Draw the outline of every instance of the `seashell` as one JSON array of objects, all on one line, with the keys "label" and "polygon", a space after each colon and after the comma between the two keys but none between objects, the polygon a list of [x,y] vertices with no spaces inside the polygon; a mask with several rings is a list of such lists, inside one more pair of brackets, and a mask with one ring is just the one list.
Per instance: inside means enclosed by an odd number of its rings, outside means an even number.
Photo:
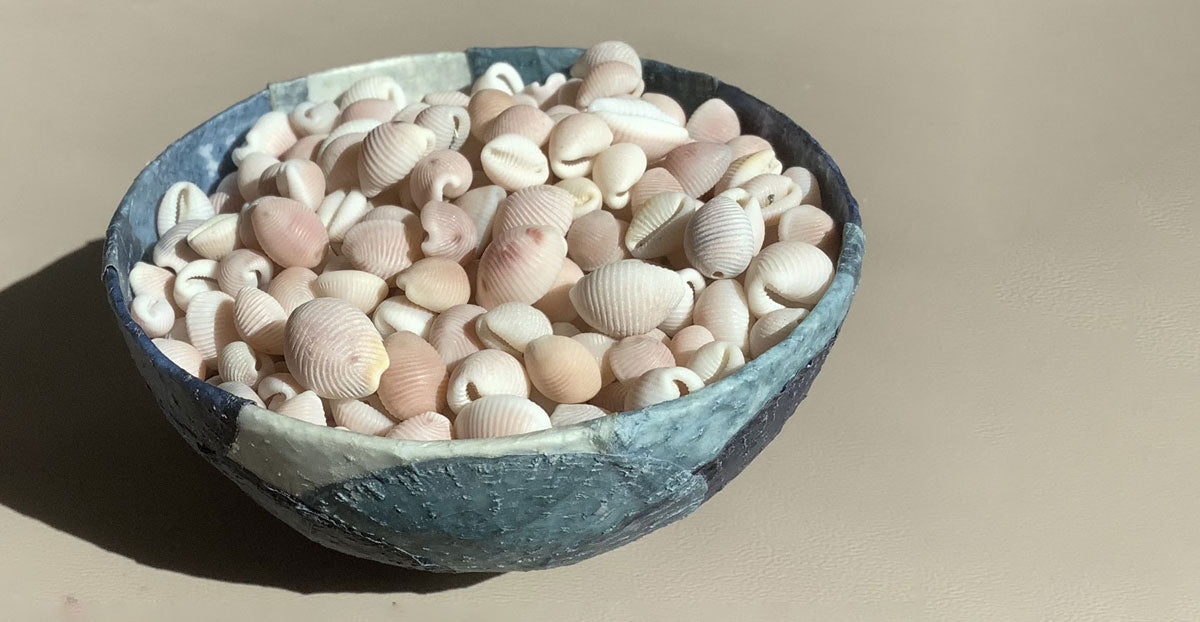
[{"label": "seashell", "polygon": [[611,212],[600,210],[583,215],[573,223],[567,234],[568,256],[585,272],[591,272],[603,265],[610,264],[629,257],[624,242],[628,237],[627,229],[629,225],[623,221],[617,219]]},{"label": "seashell", "polygon": [[329,246],[328,232],[315,212],[298,201],[279,197],[264,197],[254,203],[250,216],[255,237],[267,256],[282,267],[314,267],[321,263]]},{"label": "seashell", "polygon": [[766,140],[758,136],[752,135],[740,135],[726,142],[726,145],[730,147],[733,153],[733,158],[736,159],[767,149],[773,149],[772,145]]},{"label": "seashell", "polygon": [[476,318],[487,310],[482,307],[472,304],[462,304],[451,308],[435,316],[429,327],[428,341],[439,353],[447,368],[453,368],[457,363],[470,354],[484,348],[475,331]]},{"label": "seashell", "polygon": [[679,183],[685,194],[694,198],[699,197],[710,190],[721,179],[733,160],[732,150],[724,144],[712,142],[694,142],[679,146],[666,155],[661,164]]},{"label": "seashell", "polygon": [[264,173],[271,167],[279,163],[278,159],[264,153],[255,152],[246,155],[239,165],[236,178],[239,193],[245,201],[252,201],[260,196],[260,183]]},{"label": "seashell", "polygon": [[177,307],[183,311],[187,310],[192,299],[199,293],[210,291],[216,291],[220,289],[218,280],[219,266],[218,262],[205,259],[199,259],[190,262],[180,269],[175,279],[171,298]]},{"label": "seashell", "polygon": [[580,332],[570,337],[585,347],[593,357],[600,370],[602,387],[614,382],[615,378],[610,359],[611,350],[618,341],[604,334],[593,332]]},{"label": "seashell", "polygon": [[716,143],[725,143],[741,134],[740,123],[736,112],[726,102],[719,98],[710,98],[697,107],[685,125],[692,138],[698,141],[706,141]]},{"label": "seashell", "polygon": [[279,196],[279,189],[276,181],[276,177],[282,167],[282,162],[277,161],[264,169],[259,178],[257,188],[257,197],[275,196]]},{"label": "seashell", "polygon": [[752,234],[752,255],[756,255],[761,250],[765,240],[765,224],[758,199],[743,188],[731,188],[717,195],[733,199],[743,210],[749,220]]},{"label": "seashell", "polygon": [[578,281],[570,292],[570,299],[582,319],[605,334],[617,338],[645,333],[661,323],[683,295],[684,285],[679,275],[669,270],[638,260],[623,260],[601,266]]},{"label": "seashell", "polygon": [[181,369],[195,377],[202,379],[207,376],[207,369],[204,358],[197,348],[186,342],[174,339],[154,338],[152,342],[164,356]]},{"label": "seashell", "polygon": [[415,102],[400,108],[396,114],[391,120],[395,122],[415,123],[417,118],[423,111],[428,109],[433,106],[424,102]]},{"label": "seashell", "polygon": [[[349,259],[356,268],[369,272],[386,280],[390,280],[398,273],[411,265],[408,226],[406,222],[382,218],[362,221],[350,228],[343,237],[342,254]],[[379,207],[371,212],[379,212]]]},{"label": "seashell", "polygon": [[512,95],[502,90],[494,89],[483,89],[473,93],[467,106],[470,121],[469,134],[477,139],[482,139],[484,132],[493,120],[502,112],[515,104]]},{"label": "seashell", "polygon": [[601,62],[590,67],[576,95],[575,105],[580,108],[584,108],[598,98],[627,96],[640,97],[646,88],[641,78],[641,70],[627,63],[616,60]]},{"label": "seashell", "polygon": [[257,353],[248,343],[241,341],[232,341],[224,346],[219,352],[218,361],[218,367],[219,373],[223,380],[241,383],[250,387],[256,387],[262,379],[275,372],[275,365],[273,359],[265,353]]},{"label": "seashell", "polygon": [[363,145],[361,145],[366,133],[353,133],[338,137],[326,143],[317,156],[317,162],[326,178],[326,190],[351,189],[358,184],[358,167]]},{"label": "seashell", "polygon": [[547,114],[556,124],[558,123],[568,116],[582,112],[573,106],[562,104],[556,104],[545,110]]},{"label": "seashell", "polygon": [[207,195],[197,186],[190,182],[178,182],[171,185],[161,199],[157,211],[157,233],[161,236],[180,222],[190,220],[205,220],[216,214],[215,210]]},{"label": "seashell", "polygon": [[693,324],[680,329],[673,337],[670,347],[675,359],[675,365],[687,367],[695,353],[702,346],[716,340],[711,332],[703,326]]},{"label": "seashell", "polygon": [[[383,220],[400,222],[408,225],[414,223],[419,223],[419,216],[410,209],[395,205],[380,205],[371,209],[361,218],[359,222],[370,222]],[[406,236],[410,238],[413,236]]]},{"label": "seashell", "polygon": [[525,85],[518,71],[511,64],[504,62],[494,62],[485,71],[472,85],[471,90],[472,94],[484,89],[495,89],[511,95],[521,92]]},{"label": "seashell", "polygon": [[783,175],[793,180],[799,187],[801,195],[800,202],[818,207],[822,207],[822,203],[820,185],[817,179],[812,172],[803,167],[797,166],[793,166],[782,172]]},{"label": "seashell", "polygon": [[234,299],[226,293],[219,291],[202,291],[191,298],[185,317],[188,340],[201,353],[207,366],[217,362],[218,354],[228,344],[239,339],[234,318]]},{"label": "seashell", "polygon": [[582,53],[570,70],[570,75],[579,78],[585,78],[593,67],[608,61],[620,61],[632,66],[640,78],[642,74],[641,60],[634,49],[626,43],[619,41],[604,41],[590,47]]},{"label": "seashell", "polygon": [[417,163],[411,172],[409,191],[415,205],[423,206],[431,200],[442,201],[459,197],[469,189],[473,175],[471,166],[464,156],[455,151],[445,149],[432,152]]},{"label": "seashell", "polygon": [[688,367],[698,375],[706,386],[726,377],[741,367],[745,364],[745,358],[742,351],[736,346],[726,342],[714,341],[700,347],[691,357]]},{"label": "seashell", "polygon": [[228,381],[224,381],[217,385],[219,388],[235,396],[246,400],[252,402],[261,408],[265,408],[265,404],[262,400],[252,388],[240,382]]},{"label": "seashell", "polygon": [[288,114],[288,119],[295,134],[301,138],[309,136],[330,133],[339,116],[339,108],[332,102],[316,102],[306,101],[299,104]]},{"label": "seashell", "polygon": [[375,436],[384,434],[395,426],[396,422],[387,415],[365,402],[355,399],[346,399],[344,400],[331,400],[329,404],[331,417],[336,424],[357,433]]},{"label": "seashell", "polygon": [[316,211],[317,215],[326,229],[331,243],[338,244],[342,242],[347,231],[361,220],[373,207],[363,194],[355,190],[336,190],[323,198]]},{"label": "seashell", "polygon": [[703,388],[703,381],[694,371],[685,367],[664,367],[650,370],[629,384],[624,403],[625,410],[635,410],[681,397]]},{"label": "seashell", "polygon": [[244,202],[237,185],[237,172],[235,171],[222,178],[214,192],[209,195],[209,200],[217,214],[228,213],[239,213]]},{"label": "seashell", "polygon": [[529,342],[535,339],[552,333],[551,323],[544,313],[527,304],[516,302],[511,302],[498,305],[478,316],[475,321],[476,334],[483,345],[518,357],[522,356]]},{"label": "seashell", "polygon": [[402,295],[397,295],[382,301],[376,308],[372,318],[374,324],[381,336],[385,337],[396,332],[406,331],[411,332],[424,339],[428,336],[429,328],[435,315],[434,313],[415,304]]},{"label": "seashell", "polygon": [[760,317],[778,309],[803,306],[810,307],[817,302],[832,282],[834,270],[832,262],[826,254],[815,246],[804,242],[792,241],[780,241],[766,248],[755,258],[745,276],[745,290],[751,312]]},{"label": "seashell", "polygon": [[318,159],[324,156],[325,152],[333,147],[333,143],[345,136],[358,136],[358,140],[362,140],[366,134],[383,124],[384,123],[374,119],[359,119],[351,121],[343,122],[338,124],[331,130],[322,144],[318,149]]},{"label": "seashell", "polygon": [[644,92],[640,97],[643,100],[652,103],[664,113],[675,121],[679,126],[684,126],[686,122],[686,114],[680,104],[673,98],[667,95],[659,93]]},{"label": "seashell", "polygon": [[595,157],[593,163],[592,179],[601,190],[605,205],[614,210],[619,210],[628,206],[630,199],[630,190],[646,170],[646,155],[639,146],[628,143],[616,143]]},{"label": "seashell", "polygon": [[624,245],[635,258],[647,259],[665,256],[683,248],[685,233],[688,224],[699,205],[698,201],[683,193],[665,192],[650,198],[635,212],[623,239]]},{"label": "seashell", "polygon": [[438,105],[465,107],[470,99],[469,95],[457,90],[446,90],[444,91],[435,91],[427,93],[423,96],[421,101],[432,106]]},{"label": "seashell", "polygon": [[188,233],[186,237],[187,244],[200,256],[212,260],[219,260],[234,250],[239,244],[238,230],[239,214],[216,214],[199,224]]},{"label": "seashell", "polygon": [[762,209],[765,223],[772,226],[777,224],[783,213],[801,204],[801,194],[799,186],[791,179],[782,175],[770,174],[762,174],[751,179],[742,185],[742,189],[757,199]]},{"label": "seashell", "polygon": [[606,416],[610,413],[599,407],[589,404],[558,404],[550,415],[550,420],[553,427],[562,427],[577,424]]},{"label": "seashell", "polygon": [[566,83],[567,79],[564,74],[555,72],[551,74],[545,79],[544,83],[534,82],[525,85],[520,93],[530,96],[537,104],[539,108],[551,101],[557,102],[558,91]]},{"label": "seashell", "polygon": [[486,247],[480,260],[477,276],[476,298],[479,304],[488,309],[505,302],[522,302],[533,305],[555,286],[568,246],[560,231],[551,226],[527,226],[496,233],[491,244]]},{"label": "seashell", "polygon": [[317,298],[300,306],[292,313],[287,322],[285,360],[291,373],[301,384],[327,399],[360,398],[371,394],[379,387],[381,374],[388,368],[389,358],[378,333],[367,316],[348,302],[337,298]]},{"label": "seashell", "polygon": [[536,99],[531,96],[524,93],[517,93],[513,95],[514,105],[521,105],[535,107],[539,107]]},{"label": "seashell", "polygon": [[317,297],[312,286],[318,276],[312,271],[302,267],[291,267],[283,270],[270,281],[265,291],[277,301],[288,316],[301,305]]},{"label": "seashell", "polygon": [[613,132],[613,143],[632,143],[642,148],[649,162],[653,162],[661,158],[673,149],[691,140],[685,128],[677,124],[676,120],[660,110],[652,103],[636,99],[608,98],[600,98],[593,101],[585,110],[602,118]]},{"label": "seashell", "polygon": [[326,184],[324,174],[320,167],[314,162],[304,159],[294,159],[282,162],[274,179],[280,196],[296,200],[313,211],[317,209],[324,197]]},{"label": "seashell", "polygon": [[612,346],[608,353],[609,362],[616,380],[622,382],[640,377],[650,369],[675,366],[675,359],[669,347],[653,337],[644,335],[635,335],[622,339]]},{"label": "seashell", "polygon": [[351,104],[357,101],[365,99],[383,99],[392,101],[399,108],[406,106],[407,100],[402,88],[396,80],[387,76],[375,75],[358,80],[342,93],[337,102],[339,107],[344,110]]},{"label": "seashell", "polygon": [[555,186],[568,192],[573,196],[572,219],[577,219],[588,213],[599,210],[603,202],[602,194],[598,186],[591,180],[585,177],[577,177],[558,181]]},{"label": "seashell", "polygon": [[247,249],[236,249],[228,254],[217,264],[216,275],[216,280],[220,290],[234,297],[245,287],[262,288],[268,285],[273,275],[273,267],[271,261],[265,256],[258,252]]},{"label": "seashell", "polygon": [[564,258],[557,276],[549,291],[533,304],[535,308],[541,311],[553,322],[567,322],[576,319],[577,314],[570,300],[569,294],[571,289],[577,281],[583,277],[584,273],[571,259]]},{"label": "seashell", "polygon": [[469,278],[462,266],[452,259],[441,257],[426,257],[417,261],[397,275],[395,282],[411,302],[436,313],[440,313],[454,306],[466,304],[470,298],[471,290]]},{"label": "seashell", "polygon": [[234,319],[235,327],[240,338],[256,351],[271,355],[283,355],[286,350],[286,324],[288,314],[276,299],[265,291],[247,286],[237,293],[234,302]]},{"label": "seashell", "polygon": [[463,106],[451,105],[432,105],[420,111],[415,117],[413,122],[417,125],[428,129],[434,133],[436,149],[441,150],[446,149],[457,150],[461,148],[470,134],[472,121],[464,102]]},{"label": "seashell", "polygon": [[451,431],[453,426],[450,420],[443,415],[435,412],[425,412],[398,423],[383,434],[384,437],[401,440],[424,441],[450,440],[452,438]]},{"label": "seashell", "polygon": [[320,426],[327,426],[327,419],[322,399],[313,391],[304,391],[289,399],[285,400],[276,406],[272,410],[278,414],[307,423]]},{"label": "seashell", "polygon": [[150,338],[160,338],[166,336],[174,326],[176,319],[176,311],[169,299],[153,294],[136,295],[131,302],[130,309],[131,316]]},{"label": "seashell", "polygon": [[[301,138],[291,147],[280,156],[280,160],[303,160],[310,161],[315,163],[320,146],[328,135],[323,133],[306,136]],[[217,208],[219,214],[221,209]]]},{"label": "seashell", "polygon": [[754,233],[751,220],[739,204],[729,197],[718,196],[698,208],[686,226],[684,241],[684,249],[688,259],[695,269],[708,278],[721,279],[735,277],[743,272],[749,264],[754,252]]},{"label": "seashell", "polygon": [[391,416],[401,421],[427,411],[444,410],[448,378],[446,365],[434,346],[409,331],[400,331],[387,336],[383,341],[390,363],[380,379],[378,395],[382,403]]},{"label": "seashell", "polygon": [[472,402],[489,395],[512,395],[525,398],[529,396],[530,382],[520,361],[508,353],[499,350],[485,349],[468,355],[461,361],[450,375],[447,390],[447,406],[455,413],[459,413]]},{"label": "seashell", "polygon": [[594,114],[576,113],[565,117],[558,122],[551,131],[548,142],[549,161],[554,174],[563,179],[587,176],[592,172],[593,158],[610,147],[613,142],[613,133],[604,119]]},{"label": "seashell", "polygon": [[475,253],[477,257],[486,245],[491,242],[494,217],[498,209],[499,204],[507,195],[503,188],[493,185],[487,185],[469,190],[453,202],[473,220],[477,239]]},{"label": "seashell", "polygon": [[771,312],[758,318],[751,329],[749,337],[750,354],[754,357],[761,356],[764,352],[784,340],[809,313],[809,309],[784,307]]},{"label": "seashell", "polygon": [[507,230],[531,226],[546,226],[556,228],[562,236],[572,226],[574,198],[566,190],[548,185],[532,185],[515,191],[500,202],[493,223],[493,235],[498,234]]},{"label": "seashell", "polygon": [[625,399],[630,385],[618,382],[611,382],[603,387],[588,403],[613,413],[618,413],[625,410],[624,405]]},{"label": "seashell", "polygon": [[569,322],[559,321],[552,324],[552,333],[550,334],[566,337],[572,337],[581,333],[580,328]]},{"label": "seashell", "polygon": [[685,268],[677,271],[686,286],[684,294],[666,318],[658,327],[666,336],[673,336],[679,331],[692,323],[695,298],[706,286],[706,280],[699,272],[691,268]]},{"label": "seashell", "polygon": [[389,290],[388,284],[381,278],[368,272],[357,270],[326,270],[311,284],[315,297],[328,298],[339,298],[346,301],[364,313],[371,314],[382,301],[387,298]]},{"label": "seashell", "polygon": [[635,213],[647,200],[656,195],[665,192],[672,192],[683,193],[683,188],[679,181],[668,171],[661,167],[655,167],[647,170],[630,191],[630,205]]},{"label": "seashell", "polygon": [[477,438],[493,438],[528,433],[551,428],[550,418],[543,409],[533,402],[523,397],[507,395],[491,395],[476,400],[462,410],[455,419],[454,428],[455,437],[460,439]]},{"label": "seashell", "polygon": [[473,259],[477,243],[475,225],[470,216],[456,205],[438,200],[427,201],[420,212],[420,220],[427,239],[419,246],[426,257],[440,257],[459,263]]},{"label": "seashell", "polygon": [[510,191],[533,185],[545,183],[549,176],[549,167],[546,157],[535,143],[523,136],[516,134],[503,134],[487,142],[481,151],[480,158],[483,169],[488,178],[496,184]]},{"label": "seashell", "polygon": [[435,147],[435,137],[432,131],[411,123],[389,122],[372,129],[363,140],[362,152],[358,162],[358,175],[362,193],[368,197],[375,197],[407,176],[419,160],[433,151]]},{"label": "seashell", "polygon": [[400,110],[393,101],[384,99],[367,98],[352,102],[343,109],[339,118],[340,123],[364,119],[371,119],[383,123],[391,121]]},{"label": "seashell", "polygon": [[259,117],[247,133],[241,146],[232,150],[232,158],[235,164],[241,165],[246,157],[252,153],[262,153],[276,158],[294,144],[299,139],[289,120],[289,115],[281,111],[270,111]]},{"label": "seashell", "polygon": [[140,260],[134,264],[128,277],[129,288],[133,296],[147,295],[164,298],[170,301],[173,297],[175,274],[168,270]]},{"label": "seashell", "polygon": [[527,372],[532,383],[543,396],[560,403],[582,403],[594,397],[601,387],[601,377],[599,367],[592,355],[582,344],[569,337],[554,335],[547,335],[531,341],[526,348],[524,359]]},{"label": "seashell", "polygon": [[480,136],[481,140],[486,143],[504,134],[518,134],[528,139],[540,148],[546,145],[550,134],[555,125],[554,120],[536,106],[526,105],[515,105],[506,109],[496,116]]},{"label": "seashell", "polygon": [[693,323],[708,328],[715,340],[732,343],[745,352],[748,346],[748,333],[751,321],[751,317],[746,295],[741,284],[731,279],[721,279],[708,284],[697,296],[693,314]]},{"label": "seashell", "polygon": [[824,211],[814,205],[799,205],[782,214],[778,223],[778,237],[780,241],[795,241],[809,243],[819,248],[831,257],[836,257],[841,245],[841,233],[832,218]]},{"label": "seashell", "polygon": [[782,169],[782,165],[776,157],[773,149],[765,149],[749,155],[743,156],[732,161],[729,167],[718,182],[713,186],[713,192],[718,194],[731,188],[736,188],[756,177],[763,174],[778,174]]},{"label": "seashell", "polygon": [[273,409],[281,403],[307,390],[304,386],[299,383],[289,372],[277,372],[267,376],[262,379],[256,389],[259,396],[266,404],[268,409]]}]

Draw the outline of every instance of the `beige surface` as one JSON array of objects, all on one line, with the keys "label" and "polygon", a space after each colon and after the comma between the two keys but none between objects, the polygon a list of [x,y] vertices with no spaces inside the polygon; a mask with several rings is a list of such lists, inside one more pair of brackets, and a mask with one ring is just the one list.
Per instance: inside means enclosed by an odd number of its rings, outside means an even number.
[{"label": "beige surface", "polygon": [[[1199,192],[1200,188],[1200,13],[1194,3],[925,1],[912,3],[692,3],[688,13],[653,2],[517,3],[486,18],[461,2],[62,2],[2,0],[0,179],[8,197],[0,207],[0,413],[0,619],[247,619],[698,620],[1200,620],[1200,453]],[[863,284],[838,346],[797,417],[745,473],[693,516],[616,552],[562,570],[463,580],[413,574],[329,554],[279,525],[185,448],[145,394],[99,297],[99,248],[94,244],[130,179],[172,138],[271,80],[376,57],[487,44],[577,44],[608,37],[626,38],[645,55],[717,74],[789,112],[832,150],[862,202],[869,244]],[[32,280],[13,284],[65,256]]]}]

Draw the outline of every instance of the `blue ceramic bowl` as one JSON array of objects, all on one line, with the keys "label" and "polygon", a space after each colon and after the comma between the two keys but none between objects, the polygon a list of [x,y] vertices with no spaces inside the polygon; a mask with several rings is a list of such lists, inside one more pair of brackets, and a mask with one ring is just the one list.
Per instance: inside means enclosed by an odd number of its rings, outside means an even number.
[{"label": "blue ceramic bowl", "polygon": [[169,421],[195,450],[278,518],[315,541],[348,554],[415,569],[448,572],[528,570],[570,564],[617,547],[687,515],[727,484],[772,440],[806,394],[834,342],[858,283],[864,242],[857,206],[837,165],[810,135],[774,108],[713,77],[654,61],[643,61],[646,90],[672,95],[688,113],[708,98],[721,97],[737,111],[743,131],[769,139],[784,166],[804,165],[820,180],[824,207],[843,228],[843,243],[832,287],[790,337],[724,380],[681,399],[578,425],[516,437],[424,443],[372,437],[302,423],[267,411],[194,378],[163,357],[128,313],[128,273],[156,242],[155,209],[169,184],[184,179],[210,190],[233,167],[228,153],[260,115],[274,108],[287,108],[310,97],[328,99],[365,74],[382,73],[394,76],[414,101],[428,91],[463,88],[495,61],[512,63],[528,82],[568,70],[582,50],[571,48],[490,48],[403,57],[341,68],[274,85],[228,108],[172,144],[140,173],[123,199],[107,231],[103,275],[110,302],[135,363]]}]

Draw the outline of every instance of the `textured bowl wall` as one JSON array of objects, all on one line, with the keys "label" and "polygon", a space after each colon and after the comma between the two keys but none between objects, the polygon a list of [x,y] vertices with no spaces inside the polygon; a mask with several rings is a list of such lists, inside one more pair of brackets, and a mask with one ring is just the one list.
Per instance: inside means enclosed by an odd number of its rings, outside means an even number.
[{"label": "textured bowl wall", "polygon": [[188,375],[160,354],[128,314],[128,272],[155,243],[154,213],[161,194],[175,181],[188,180],[210,190],[232,167],[228,154],[258,116],[274,108],[287,108],[309,97],[329,99],[362,75],[381,72],[397,78],[413,102],[429,91],[463,88],[494,61],[508,61],[530,82],[569,68],[581,50],[575,48],[482,48],[377,61],[276,84],[232,106],[171,145],[139,175],[118,208],[107,233],[103,279],[130,352],[165,415],[190,445],[274,515],[319,543],[355,556],[422,570],[453,572],[539,569],[572,563],[614,548],[689,514],[730,481],[773,439],[809,389],[835,339],[858,283],[864,240],[857,206],[839,169],[812,137],[775,109],[714,77],[644,60],[646,89],[675,96],[688,112],[710,97],[721,97],[737,111],[744,131],[768,138],[785,166],[802,165],[813,171],[821,183],[824,207],[843,227],[843,245],[833,285],[813,311],[787,339],[725,380],[678,400],[583,424],[514,438],[421,443],[371,437],[306,424],[265,411]]}]

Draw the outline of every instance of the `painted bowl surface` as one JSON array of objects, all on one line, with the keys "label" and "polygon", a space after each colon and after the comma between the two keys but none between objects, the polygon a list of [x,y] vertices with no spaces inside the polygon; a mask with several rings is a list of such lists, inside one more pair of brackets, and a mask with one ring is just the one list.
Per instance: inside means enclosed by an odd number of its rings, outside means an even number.
[{"label": "painted bowl surface", "polygon": [[725,379],[681,399],[581,424],[517,437],[425,443],[380,438],[311,425],[273,414],[191,376],[162,356],[129,314],[128,274],[134,263],[146,257],[156,240],[155,210],[168,185],[184,179],[210,191],[233,166],[229,153],[259,116],[273,109],[287,109],[308,98],[328,100],[362,76],[381,73],[396,77],[412,102],[429,91],[465,88],[493,62],[508,61],[530,82],[570,68],[582,50],[575,48],[488,48],[401,57],[335,69],[271,86],[228,108],[172,144],[140,173],[123,199],[107,231],[103,275],[110,302],[133,359],[166,416],[191,447],[271,513],[316,542],[351,555],[420,570],[451,572],[530,570],[570,564],[613,549],[683,517],[725,486],[772,440],[806,394],[834,342],[858,284],[864,243],[858,208],[837,165],[809,134],[773,107],[711,76],[650,60],[643,61],[646,90],[672,95],[689,113],[708,98],[721,97],[738,113],[743,131],[769,139],[784,166],[801,165],[812,171],[821,184],[823,206],[843,228],[843,243],[833,284],[815,308],[788,338]]}]

